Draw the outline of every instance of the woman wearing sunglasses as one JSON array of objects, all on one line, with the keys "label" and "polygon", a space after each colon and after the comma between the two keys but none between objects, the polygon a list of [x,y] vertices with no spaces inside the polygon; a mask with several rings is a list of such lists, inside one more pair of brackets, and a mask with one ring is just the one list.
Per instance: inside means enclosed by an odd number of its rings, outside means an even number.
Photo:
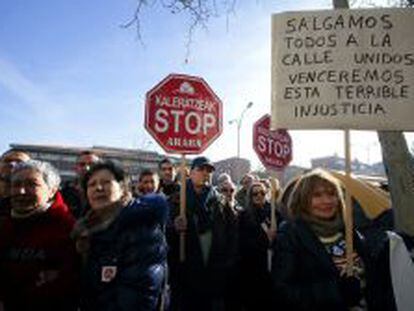
[{"label": "woman wearing sunglasses", "polygon": [[270,204],[266,200],[267,189],[263,183],[255,181],[250,186],[247,192],[246,203],[246,208],[241,212],[239,220],[239,241],[240,263],[240,270],[243,302],[245,310],[270,310],[271,284],[270,274],[268,270],[268,250],[275,236],[275,231],[270,228]]}]

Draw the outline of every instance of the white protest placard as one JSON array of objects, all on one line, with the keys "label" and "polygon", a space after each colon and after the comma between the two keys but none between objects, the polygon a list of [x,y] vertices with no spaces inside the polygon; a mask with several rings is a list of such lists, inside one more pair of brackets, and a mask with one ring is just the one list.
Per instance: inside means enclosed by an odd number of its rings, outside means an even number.
[{"label": "white protest placard", "polygon": [[361,10],[335,10],[281,13],[272,15],[272,128],[307,129],[364,129],[387,130],[414,130],[414,9],[365,9]]}]

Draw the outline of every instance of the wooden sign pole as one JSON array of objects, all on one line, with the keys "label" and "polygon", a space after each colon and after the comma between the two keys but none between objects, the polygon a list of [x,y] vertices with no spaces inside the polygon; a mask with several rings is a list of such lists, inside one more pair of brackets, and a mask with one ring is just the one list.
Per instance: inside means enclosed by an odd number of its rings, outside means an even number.
[{"label": "wooden sign pole", "polygon": [[[280,180],[283,175],[283,171],[273,171],[272,169],[271,178],[271,216],[270,221],[271,219],[270,229],[271,231],[275,231],[277,230],[276,203],[277,198],[278,184],[277,180],[281,181]],[[270,272],[272,267],[272,263],[273,251],[271,247],[271,245],[269,245],[268,254],[268,271]]]},{"label": "wooden sign pole", "polygon": [[[350,191],[346,189],[345,198],[345,203],[346,205],[344,213],[345,228],[346,250],[346,260],[347,264],[346,268],[346,272],[348,276],[352,276],[353,264],[353,224],[352,203]],[[350,134],[350,130],[346,129],[344,132],[345,148],[345,178],[349,181],[351,177],[351,157]],[[334,9],[349,9],[349,5],[348,0],[333,0]]]},{"label": "wooden sign pole", "polygon": [[278,187],[278,181],[280,181],[282,176],[283,176],[283,171],[279,171],[275,172],[273,170],[271,178],[271,191],[272,189],[271,196],[271,229],[273,230],[277,230],[277,223],[276,210],[276,206]]},{"label": "wooden sign pole", "polygon": [[[347,263],[346,268],[346,272],[348,276],[352,276],[353,264],[353,255],[354,251],[353,242],[353,224],[352,203],[351,194],[349,189],[345,189],[345,200],[346,205],[344,213],[345,229],[346,251],[346,261]],[[344,131],[345,145],[345,177],[348,182],[351,177],[351,157],[350,134],[350,130],[348,129]]]},{"label": "wooden sign pole", "polygon": [[[182,154],[180,169],[181,174],[180,201],[180,214],[179,214],[181,219],[186,219],[186,165],[185,154]],[[180,251],[179,256],[180,262],[184,262],[185,260],[185,232],[181,232],[180,235]]]}]

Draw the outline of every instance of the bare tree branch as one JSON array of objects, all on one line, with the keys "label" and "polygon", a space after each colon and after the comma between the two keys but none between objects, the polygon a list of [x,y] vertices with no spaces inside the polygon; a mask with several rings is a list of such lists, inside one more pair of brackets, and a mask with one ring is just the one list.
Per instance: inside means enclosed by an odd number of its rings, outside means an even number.
[{"label": "bare tree branch", "polygon": [[131,19],[125,23],[120,25],[123,28],[129,28],[135,25],[136,29],[136,33],[138,41],[144,46],[144,43],[142,39],[141,30],[141,26],[140,19],[141,11],[143,7],[148,5],[148,4],[147,0],[138,0],[136,8],[133,15]]},{"label": "bare tree branch", "polygon": [[186,48],[186,55],[185,62],[188,63],[194,36],[197,29],[202,29],[207,30],[211,17],[217,18],[224,14],[226,15],[226,25],[228,30],[229,21],[228,23],[230,14],[234,14],[236,6],[238,0],[223,0],[219,2],[216,0],[154,0],[150,2],[147,0],[137,0],[137,4],[132,18],[124,24],[121,25],[122,28],[130,28],[135,26],[139,41],[143,44],[141,29],[141,17],[143,10],[151,5],[160,4],[162,8],[166,9],[173,14],[183,14],[187,15],[190,21],[187,34],[187,40],[185,44]]}]

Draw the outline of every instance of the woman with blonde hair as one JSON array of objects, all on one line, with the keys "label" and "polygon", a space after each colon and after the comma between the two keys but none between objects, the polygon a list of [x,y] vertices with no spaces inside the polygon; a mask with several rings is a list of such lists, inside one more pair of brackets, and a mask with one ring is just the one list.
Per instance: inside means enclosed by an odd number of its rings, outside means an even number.
[{"label": "woman with blonde hair", "polygon": [[272,274],[274,289],[278,310],[287,310],[291,311],[302,310],[381,310],[373,306],[375,302],[373,280],[378,278],[372,268],[366,253],[362,237],[355,230],[354,235],[355,252],[352,254],[354,263],[351,275],[346,274],[346,247],[344,231],[343,212],[345,207],[344,196],[340,182],[328,172],[320,169],[316,169],[302,176],[296,183],[289,199],[288,206],[290,217],[290,221],[284,223],[279,229],[274,247],[273,269]]}]

